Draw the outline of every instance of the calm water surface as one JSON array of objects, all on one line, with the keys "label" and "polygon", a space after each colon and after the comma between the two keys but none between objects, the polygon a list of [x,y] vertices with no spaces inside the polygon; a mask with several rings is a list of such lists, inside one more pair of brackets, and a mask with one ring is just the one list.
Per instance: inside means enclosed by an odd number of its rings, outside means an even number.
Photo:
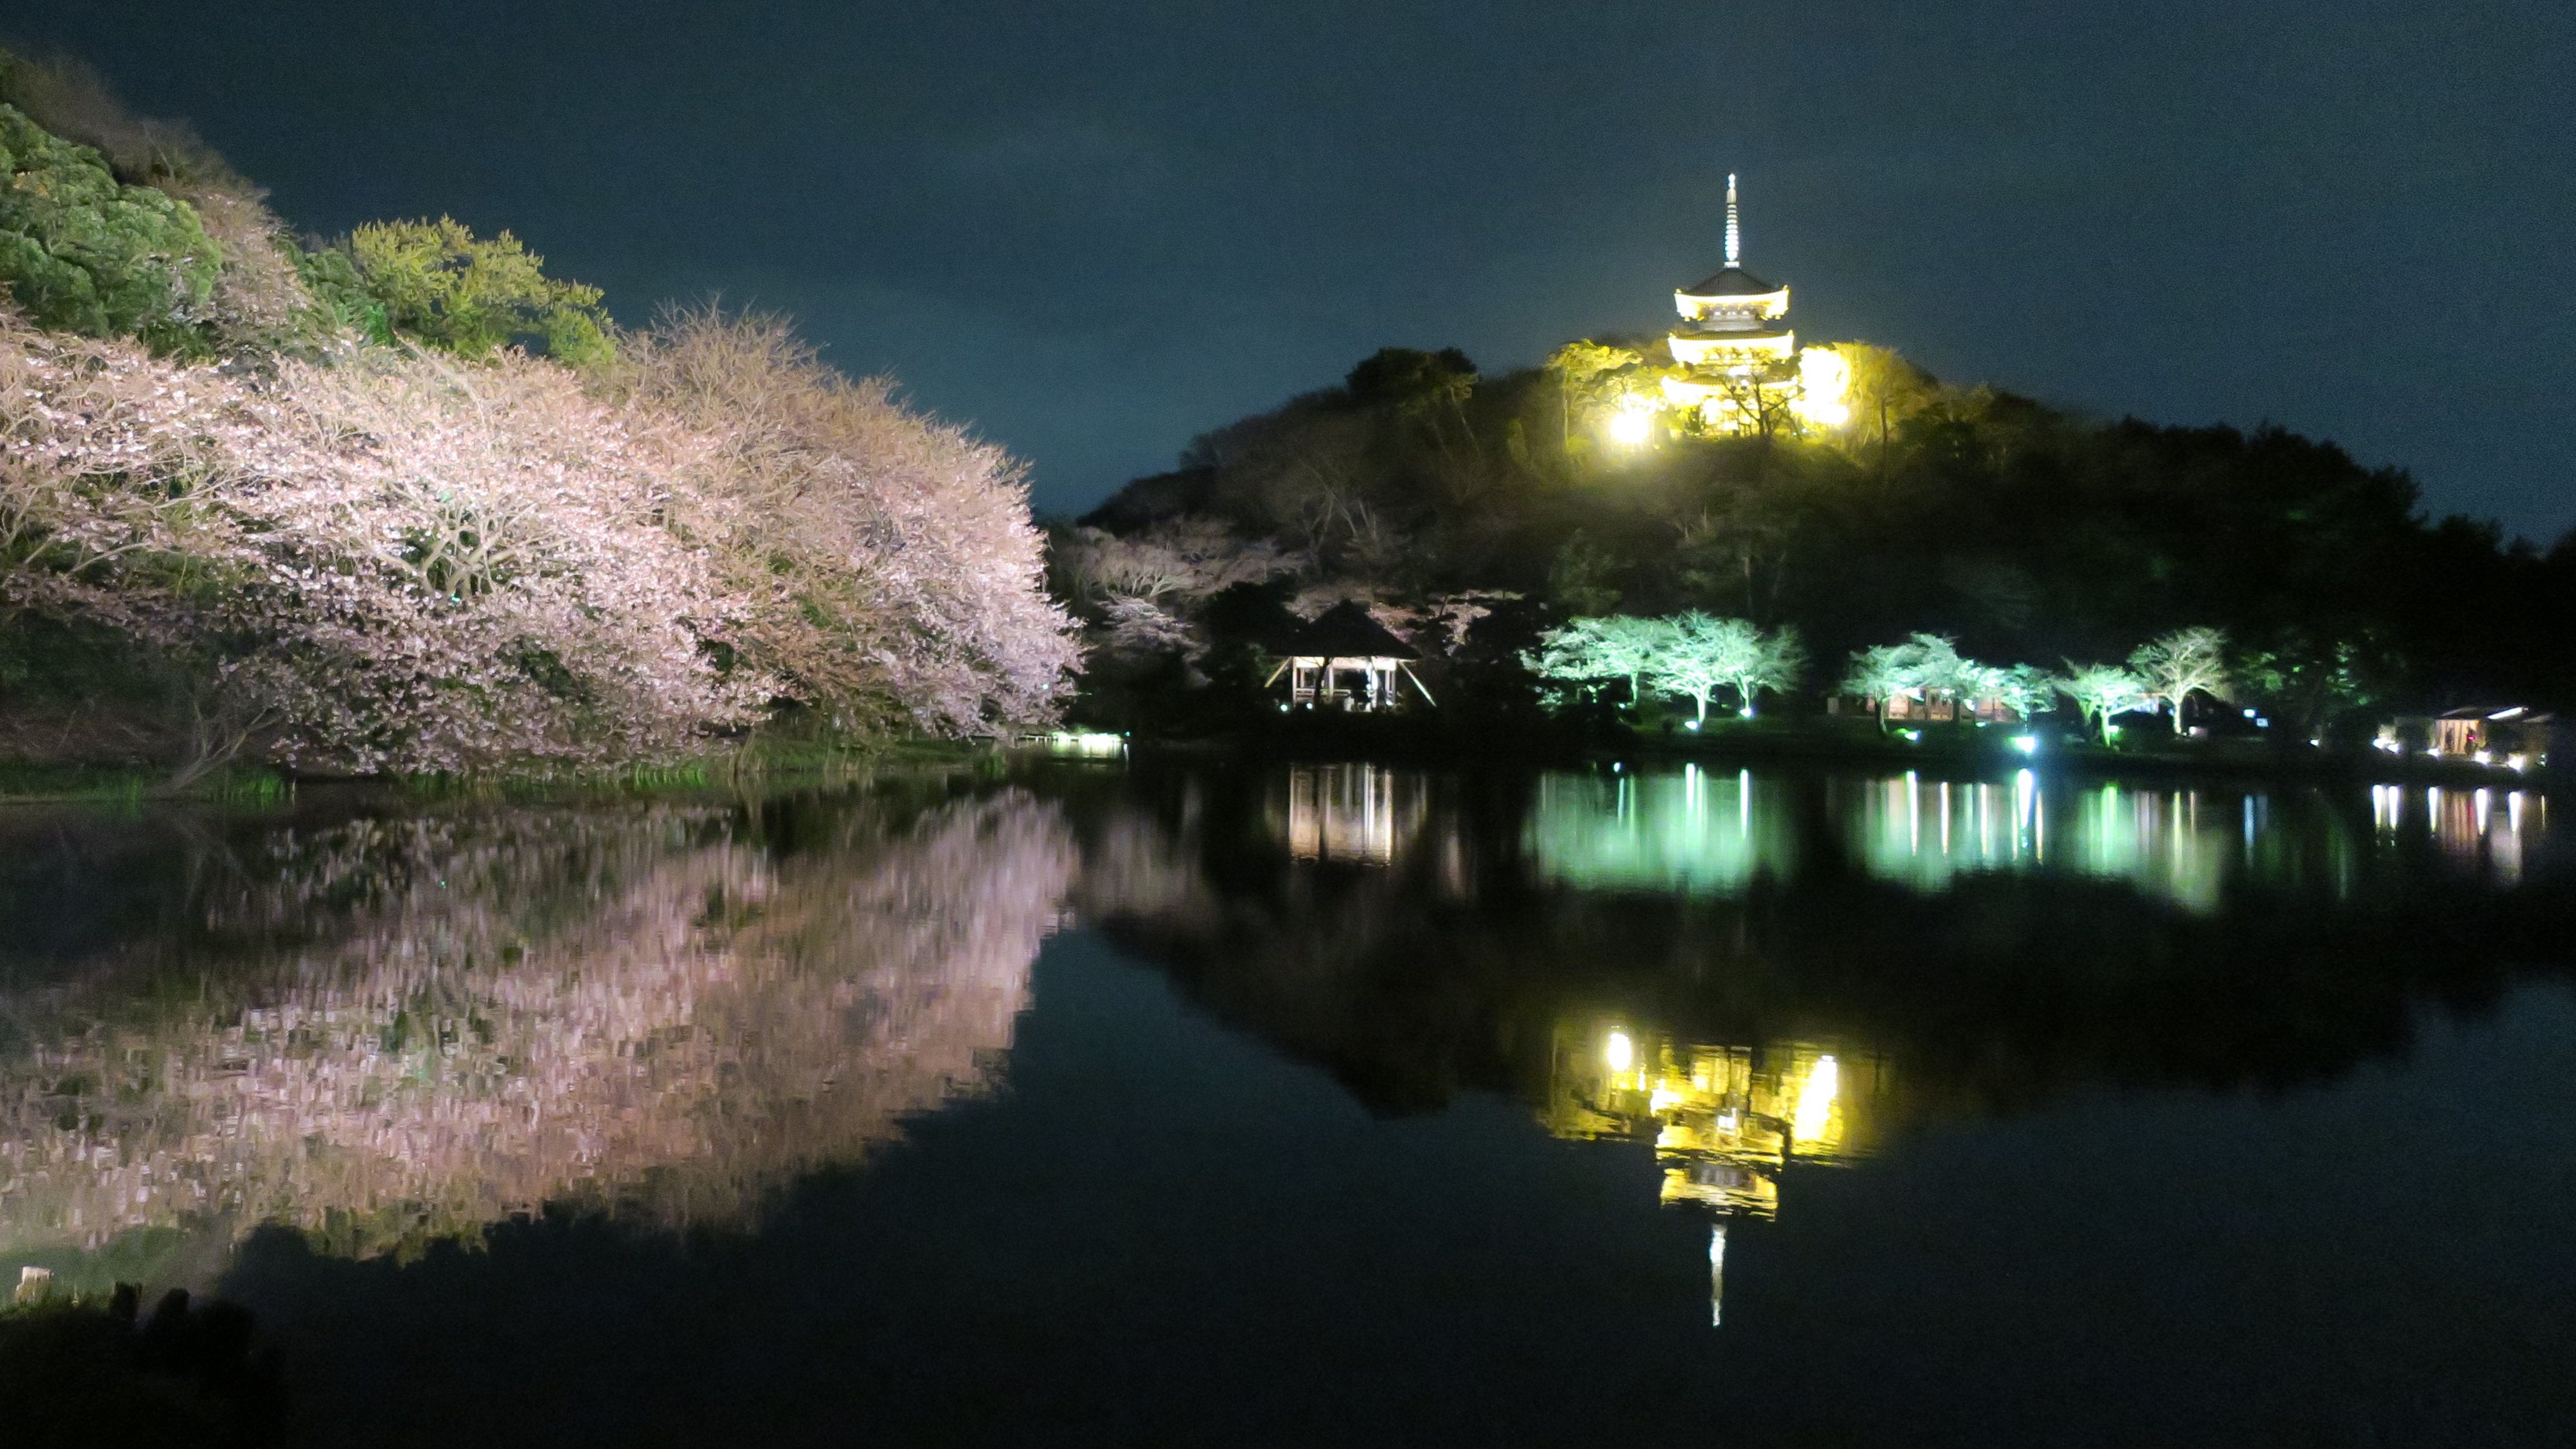
[{"label": "calm water surface", "polygon": [[778,797],[531,806],[309,796],[288,814],[0,814],[0,1273],[211,1288],[250,1304],[286,1350],[300,1434],[313,1443],[1605,1443],[1656,1433],[1764,1444],[2528,1444],[2576,1442],[2576,855],[2538,792],[2168,785],[1697,768],[1459,779],[1359,765],[1164,772],[1106,765]]}]

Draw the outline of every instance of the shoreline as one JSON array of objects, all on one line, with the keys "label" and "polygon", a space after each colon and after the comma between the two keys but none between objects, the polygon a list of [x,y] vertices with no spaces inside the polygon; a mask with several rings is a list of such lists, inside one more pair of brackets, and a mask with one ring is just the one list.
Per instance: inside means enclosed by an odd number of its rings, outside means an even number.
[{"label": "shoreline", "polygon": [[748,746],[737,751],[674,762],[569,771],[490,772],[471,775],[364,776],[292,773],[265,766],[230,766],[177,786],[167,766],[0,763],[0,807],[189,805],[258,807],[288,804],[306,789],[369,790],[423,800],[482,797],[556,798],[603,794],[631,796],[749,786],[831,785],[871,778],[891,770],[969,770],[993,751],[984,742],[904,737],[860,746]]},{"label": "shoreline", "polygon": [[[2095,778],[2200,776],[2250,780],[2524,790],[2548,794],[2564,787],[2561,773],[2547,768],[2520,771],[2459,761],[2393,757],[2374,749],[2283,748],[2255,739],[2225,739],[2123,749],[2064,740],[2044,730],[1989,730],[1925,736],[1921,741],[1795,724],[1726,730],[1705,735],[1559,730],[1463,732],[1397,719],[1328,719],[1288,723],[1223,735],[1129,739],[1129,756],[1142,759],[1381,763],[1433,769],[1563,768],[1585,765],[1712,763],[1831,765],[1927,770],[1956,776],[2024,771]],[[2038,741],[2028,752],[2010,743],[2017,736]]]}]

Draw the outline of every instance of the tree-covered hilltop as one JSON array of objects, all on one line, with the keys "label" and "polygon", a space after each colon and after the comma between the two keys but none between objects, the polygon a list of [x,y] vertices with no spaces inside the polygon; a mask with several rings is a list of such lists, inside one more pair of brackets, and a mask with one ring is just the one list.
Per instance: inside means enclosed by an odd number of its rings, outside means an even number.
[{"label": "tree-covered hilltop", "polygon": [[1567,346],[1546,367],[1484,377],[1459,352],[1380,351],[1333,386],[1197,438],[1173,472],[1137,480],[1053,541],[1057,585],[1106,645],[1101,683],[1181,679],[1185,668],[1225,681],[1224,659],[1276,600],[1309,614],[1321,601],[1360,596],[1398,624],[1476,615],[1486,663],[1524,658],[1547,627],[1580,616],[1735,618],[1803,641],[1807,698],[1838,686],[1854,653],[1930,633],[1979,658],[2044,666],[2125,658],[2149,641],[2194,627],[2221,631],[2238,691],[2317,721],[2389,706],[2503,696],[2561,701],[2576,691],[2576,664],[2562,622],[2576,615],[2576,535],[2545,552],[2465,518],[2428,519],[2405,473],[2360,466],[2339,448],[2276,428],[2184,428],[2083,417],[1992,388],[1943,385],[1883,348],[1843,343],[1849,420],[1832,427],[1766,409],[1743,434],[1717,435],[1657,403],[1661,344]]},{"label": "tree-covered hilltop", "polygon": [[236,758],[332,773],[559,769],[669,762],[770,731],[864,740],[903,730],[962,735],[1052,716],[1078,656],[1064,616],[1047,599],[1019,461],[895,402],[890,381],[844,379],[774,319],[677,309],[641,332],[618,329],[593,288],[555,277],[510,233],[481,238],[450,218],[369,224],[334,242],[296,240],[248,185],[183,128],[132,118],[81,68],[0,55],[0,762],[153,765],[184,782]]}]

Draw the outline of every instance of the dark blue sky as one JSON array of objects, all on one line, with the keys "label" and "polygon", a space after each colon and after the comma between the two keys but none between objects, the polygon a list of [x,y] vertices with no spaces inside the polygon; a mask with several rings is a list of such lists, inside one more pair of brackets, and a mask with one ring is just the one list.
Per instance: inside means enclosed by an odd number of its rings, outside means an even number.
[{"label": "dark blue sky", "polygon": [[1531,362],[1570,336],[1661,327],[1673,288],[1717,259],[1723,171],[1744,173],[1748,263],[1793,285],[1803,336],[1885,342],[1953,381],[1988,380],[2087,410],[2180,422],[2276,420],[2417,473],[2430,502],[2548,538],[2576,523],[2576,443],[2569,438],[2576,260],[2576,8],[2558,3],[1984,0],[1764,4],[1043,4],[299,3],[71,2],[0,16],[17,43],[75,51],[111,75],[139,111],[187,117],[306,230],[439,212],[522,235],[559,273],[603,285],[621,318],[712,293],[791,311],[845,371],[894,371],[917,400],[1029,456],[1041,509],[1079,510],[1134,473],[1162,469],[1192,434],[1330,381],[1378,345],[1461,346],[1489,370]]}]

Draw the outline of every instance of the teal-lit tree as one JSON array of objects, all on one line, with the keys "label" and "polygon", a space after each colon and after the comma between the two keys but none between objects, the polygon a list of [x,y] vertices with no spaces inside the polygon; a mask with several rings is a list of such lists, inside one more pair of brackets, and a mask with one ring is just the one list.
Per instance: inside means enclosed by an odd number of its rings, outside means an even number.
[{"label": "teal-lit tree", "polygon": [[2066,674],[2053,681],[2055,690],[2075,703],[2088,727],[2107,745],[2110,738],[2110,717],[2144,701],[2148,695],[2144,685],[2133,672],[2119,665],[2093,663],[2080,665],[2069,660]]},{"label": "teal-lit tree", "polygon": [[1578,686],[1614,679],[1626,681],[1631,706],[1642,701],[1641,683],[1663,653],[1671,628],[1670,621],[1626,616],[1579,617],[1541,635],[1538,650],[1523,655],[1523,664],[1543,679]]},{"label": "teal-lit tree", "polygon": [[2017,716],[2026,719],[2049,708],[2056,695],[2055,678],[2039,666],[2020,664],[2007,667],[1983,667],[1987,677],[1978,693],[1994,698]]},{"label": "teal-lit tree", "polygon": [[1913,693],[1916,676],[1914,656],[1920,650],[1910,642],[1897,644],[1873,646],[1856,651],[1840,688],[1844,693],[1870,702],[1884,734],[1893,700]]},{"label": "teal-lit tree", "polygon": [[1884,729],[1891,702],[1900,697],[1928,701],[1937,693],[1964,702],[1991,698],[2024,719],[2046,707],[2053,693],[2053,681],[2045,672],[2029,665],[1995,666],[1962,656],[1947,636],[1918,631],[1902,643],[1872,647],[1856,652],[1841,687],[1845,693],[1873,701]]},{"label": "teal-lit tree", "polygon": [[1647,678],[1656,689],[1689,697],[1696,706],[1698,722],[1705,722],[1708,705],[1717,692],[1749,676],[1758,679],[1766,675],[1763,634],[1749,621],[1690,611],[1659,621],[1666,627],[1663,640],[1647,670]]},{"label": "teal-lit tree", "polygon": [[2131,654],[2128,664],[2144,686],[2146,697],[2169,704],[2176,735],[2184,733],[2184,701],[2195,691],[2226,700],[2231,687],[2226,658],[2227,642],[2225,632],[2216,628],[2201,626],[2177,630],[2144,644]]},{"label": "teal-lit tree", "polygon": [[1765,690],[1784,691],[1793,687],[1804,671],[1807,660],[1806,649],[1793,626],[1784,626],[1772,631],[1755,633],[1750,647],[1742,652],[1727,682],[1737,693],[1741,715],[1749,718],[1755,714],[1758,694]]}]

